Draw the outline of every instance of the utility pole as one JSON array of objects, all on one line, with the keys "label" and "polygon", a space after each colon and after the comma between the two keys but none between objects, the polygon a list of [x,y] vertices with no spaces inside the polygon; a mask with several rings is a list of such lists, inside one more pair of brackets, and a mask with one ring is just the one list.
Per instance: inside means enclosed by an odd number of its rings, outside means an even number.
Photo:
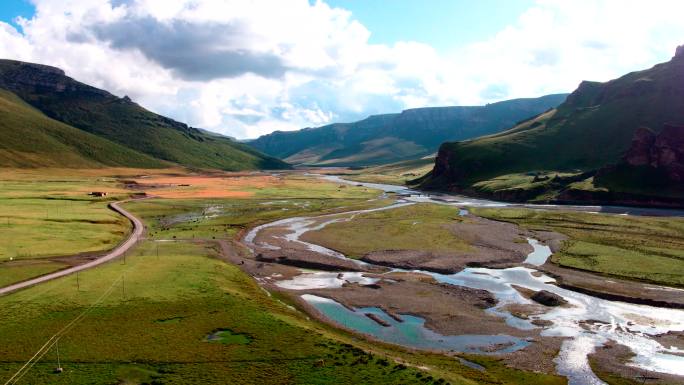
[{"label": "utility pole", "polygon": [[77,270],[76,275],[77,291],[80,291],[80,284],[79,277],[79,273]]},{"label": "utility pole", "polygon": [[122,277],[122,297],[125,301],[126,294],[125,293],[125,273]]},{"label": "utility pole", "polygon": [[63,371],[63,367],[62,369],[59,355],[59,347],[58,345],[59,339],[57,339],[56,344],[57,362],[57,367],[56,367],[54,372],[57,373],[62,373]]}]

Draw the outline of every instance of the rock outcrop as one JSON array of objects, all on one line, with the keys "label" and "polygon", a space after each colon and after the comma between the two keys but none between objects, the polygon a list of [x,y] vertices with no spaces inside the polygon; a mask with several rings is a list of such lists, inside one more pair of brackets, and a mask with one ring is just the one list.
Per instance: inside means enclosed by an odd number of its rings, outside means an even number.
[{"label": "rock outcrop", "polygon": [[684,182],[684,126],[669,124],[665,124],[661,132],[657,134],[647,128],[639,128],[635,134],[631,146],[626,153],[623,159],[624,163],[633,166],[649,166],[661,172],[671,181],[676,182]]},{"label": "rock outcrop", "polygon": [[560,296],[554,293],[545,290],[541,290],[532,295],[531,299],[543,305],[553,307],[562,305],[567,304],[567,301]]},{"label": "rock outcrop", "polygon": [[684,45],[682,45],[677,47],[676,52],[674,58],[684,58]]}]

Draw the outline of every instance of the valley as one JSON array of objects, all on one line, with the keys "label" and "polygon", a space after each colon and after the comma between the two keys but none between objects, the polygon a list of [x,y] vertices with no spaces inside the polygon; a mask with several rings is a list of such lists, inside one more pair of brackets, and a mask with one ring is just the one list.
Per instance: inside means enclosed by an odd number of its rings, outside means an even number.
[{"label": "valley", "polygon": [[218,385],[222,384],[267,385],[684,385],[684,46],[683,7],[675,2],[420,2],[258,1],[103,1],[5,0],[0,8],[0,385]]},{"label": "valley", "polygon": [[[625,271],[606,270],[609,259],[593,270],[577,264],[577,251],[593,244],[595,255],[611,258],[600,246],[633,248],[620,239],[622,233],[640,245],[635,228],[670,241],[653,255],[654,246],[643,244],[640,259],[677,258],[683,221],[657,209],[624,216],[632,208],[606,208],[611,214],[594,214],[602,208],[513,205],[446,195],[427,195],[395,185],[370,184],[301,172],[257,173],[196,173],[175,169],[152,170],[102,169],[56,178],[59,172],[6,171],[7,199],[30,182],[42,186],[25,205],[53,201],[57,198],[85,199],[122,224],[123,230],[108,244],[96,239],[70,244],[73,232],[57,233],[39,224],[51,218],[36,218],[20,232],[26,237],[4,242],[17,248],[40,243],[34,237],[46,233],[72,247],[27,255],[15,253],[16,261],[53,262],[56,255],[77,255],[89,246],[97,255],[121,242],[130,231],[130,224],[105,208],[105,202],[145,195],[121,205],[145,224],[144,237],[122,257],[84,271],[1,296],[3,324],[1,333],[7,342],[0,351],[0,369],[9,383],[87,383],[87,379],[136,383],[221,383],[226,376],[250,383],[328,383],[319,381],[387,383],[437,383],[574,384],[633,381],[636,375],[657,375],[663,384],[679,382],[682,374],[666,363],[675,358],[684,321],[676,305],[679,295],[666,297],[670,289],[650,290],[666,304],[639,305],[598,298],[564,286],[577,277],[564,277],[561,270],[603,273],[622,284],[623,295],[637,302],[637,292],[663,284],[676,287],[676,263],[647,283]],[[551,291],[568,303],[559,307],[547,306],[528,298],[539,290]],[[64,226],[78,225],[78,208],[52,213]],[[47,273],[26,267],[19,276],[3,265],[4,276],[18,280]],[[640,354],[617,363],[603,351],[610,348]],[[578,229],[570,224],[581,222],[606,227],[606,233]],[[65,373],[52,375],[57,346]],[[101,233],[98,221],[72,231]],[[94,189],[110,192],[104,200],[86,197]]]}]

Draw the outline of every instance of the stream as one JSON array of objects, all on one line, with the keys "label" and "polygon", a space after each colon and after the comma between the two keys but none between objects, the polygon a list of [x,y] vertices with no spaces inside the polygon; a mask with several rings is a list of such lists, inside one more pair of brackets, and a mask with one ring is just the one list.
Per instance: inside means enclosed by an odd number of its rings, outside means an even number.
[{"label": "stream", "polygon": [[[684,376],[684,351],[662,345],[652,337],[668,331],[684,331],[684,311],[605,300],[560,288],[554,284],[554,279],[528,267],[514,267],[505,269],[467,268],[455,274],[442,274],[421,270],[411,271],[431,276],[441,283],[486,290],[494,295],[499,303],[486,311],[504,318],[507,324],[518,329],[529,330],[538,328],[531,320],[552,321],[551,325],[541,331],[542,336],[569,337],[562,344],[559,354],[555,359],[557,373],[567,377],[570,385],[605,384],[591,371],[587,356],[610,340],[628,347],[635,353],[628,365],[647,370]],[[484,336],[443,336],[423,327],[424,320],[406,315],[400,315],[406,322],[397,323],[377,308],[349,309],[330,299],[304,294],[302,298],[337,323],[382,340],[410,347],[471,352],[482,351],[485,344],[501,344],[502,349],[494,349],[498,353],[518,350],[529,343],[506,335]],[[338,183],[349,183],[398,194],[398,203],[379,209],[361,210],[315,217],[295,217],[256,227],[245,236],[245,243],[253,249],[256,235],[265,228],[276,226],[287,226],[288,234],[284,236],[288,241],[299,243],[314,251],[337,258],[347,258],[341,253],[301,240],[300,236],[308,231],[321,229],[331,223],[350,220],[360,213],[389,209],[420,202],[425,202],[454,205],[457,210],[465,207],[520,206],[541,209],[559,208],[593,212],[607,212],[626,215],[684,215],[680,210],[599,206],[518,205],[439,194],[424,194],[398,186],[351,182],[335,176],[323,176],[324,179]],[[307,272],[289,280],[276,282],[278,286],[294,290],[321,288],[339,288],[347,281],[369,284],[377,281],[360,273],[337,273]],[[529,304],[534,303],[520,294],[513,284],[536,291],[545,290],[559,295],[568,301],[569,305],[555,308],[526,320],[515,317],[504,309],[510,304]],[[531,266],[541,266],[552,253],[548,247],[531,238],[527,240],[533,249],[524,262]],[[387,321],[391,327],[382,327],[364,315],[369,312]],[[277,248],[266,243],[258,243],[260,247]]]}]

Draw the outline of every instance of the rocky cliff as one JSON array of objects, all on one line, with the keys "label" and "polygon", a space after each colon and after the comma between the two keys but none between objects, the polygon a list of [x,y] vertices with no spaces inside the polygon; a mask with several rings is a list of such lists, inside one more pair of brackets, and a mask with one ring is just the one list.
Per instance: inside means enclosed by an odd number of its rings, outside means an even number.
[{"label": "rocky cliff", "polygon": [[[684,110],[684,46],[680,46],[671,60],[648,69],[629,73],[619,78],[606,82],[585,81],[558,107],[531,120],[523,122],[501,133],[471,140],[441,144],[432,173],[418,181],[423,188],[457,191],[508,200],[571,200],[577,202],[610,202],[641,203],[674,206],[684,205],[684,170],[682,165]],[[583,181],[555,180],[553,174],[587,176]],[[551,175],[552,180],[546,182],[531,178],[538,174]]]},{"label": "rocky cliff", "polygon": [[[684,126],[669,124],[665,124],[661,132],[657,134],[648,128],[639,128],[635,134],[631,147],[630,147],[621,161],[624,165],[634,167],[645,167],[655,174],[662,175],[669,181],[675,183],[684,183]],[[613,170],[614,166],[608,168]]]}]

